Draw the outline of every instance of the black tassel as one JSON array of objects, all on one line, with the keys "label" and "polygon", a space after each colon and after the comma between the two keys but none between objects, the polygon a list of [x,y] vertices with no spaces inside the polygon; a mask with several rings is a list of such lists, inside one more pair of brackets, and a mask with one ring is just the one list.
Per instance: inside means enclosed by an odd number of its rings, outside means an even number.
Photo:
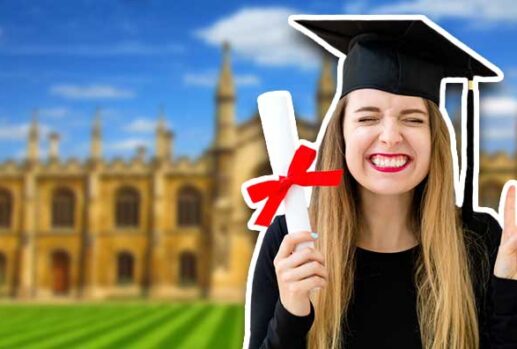
[{"label": "black tassel", "polygon": [[474,92],[470,85],[473,82],[469,81],[469,85],[467,99],[467,117],[466,124],[467,128],[466,143],[467,146],[466,151],[466,171],[464,191],[464,196],[462,210],[462,216],[464,221],[469,219],[472,215],[473,209],[473,194],[474,148]]}]

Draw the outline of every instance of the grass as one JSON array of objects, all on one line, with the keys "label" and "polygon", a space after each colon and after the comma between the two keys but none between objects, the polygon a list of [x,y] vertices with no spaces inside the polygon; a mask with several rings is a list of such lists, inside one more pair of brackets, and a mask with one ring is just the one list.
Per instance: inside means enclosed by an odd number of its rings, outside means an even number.
[{"label": "grass", "polygon": [[232,349],[241,349],[244,332],[244,305],[229,304],[191,303],[137,303],[110,302],[103,304],[51,305],[37,305],[15,304],[0,305],[0,348],[48,349],[57,348],[92,349],[103,348],[154,349],[152,348],[183,349],[225,348]]}]

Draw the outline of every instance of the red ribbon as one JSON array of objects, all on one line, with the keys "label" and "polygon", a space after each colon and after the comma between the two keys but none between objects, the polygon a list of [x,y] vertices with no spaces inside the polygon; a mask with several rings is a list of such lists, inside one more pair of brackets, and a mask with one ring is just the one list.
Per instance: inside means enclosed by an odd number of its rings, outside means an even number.
[{"label": "red ribbon", "polygon": [[290,187],[294,184],[301,186],[335,186],[339,185],[343,173],[342,169],[327,171],[321,171],[307,172],[307,170],[313,162],[317,151],[301,144],[296,151],[289,167],[287,176],[279,176],[279,180],[265,180],[262,182],[256,183],[248,187],[247,191],[253,203],[268,199],[254,224],[267,227],[271,222],[280,204],[285,197]]}]

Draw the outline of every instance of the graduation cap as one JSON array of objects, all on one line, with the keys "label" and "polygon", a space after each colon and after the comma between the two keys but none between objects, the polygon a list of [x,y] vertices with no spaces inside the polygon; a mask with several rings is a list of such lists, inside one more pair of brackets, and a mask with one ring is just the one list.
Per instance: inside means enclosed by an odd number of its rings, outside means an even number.
[{"label": "graduation cap", "polygon": [[467,127],[465,186],[462,210],[464,219],[468,219],[473,210],[474,132],[475,122],[474,107],[474,94],[477,81],[494,82],[502,80],[503,76],[501,70],[462,43],[426,17],[419,15],[386,16],[382,15],[293,15],[288,18],[290,24],[338,57],[346,57],[343,65],[340,98],[354,90],[362,88],[373,88],[397,94],[424,97],[440,105],[441,83],[443,78],[468,78],[467,111]]}]

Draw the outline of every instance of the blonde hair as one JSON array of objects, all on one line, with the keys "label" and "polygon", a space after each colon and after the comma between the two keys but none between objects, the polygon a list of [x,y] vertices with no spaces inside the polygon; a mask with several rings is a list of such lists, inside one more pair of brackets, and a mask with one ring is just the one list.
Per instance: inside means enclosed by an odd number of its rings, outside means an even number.
[{"label": "blonde hair", "polygon": [[[417,312],[423,348],[441,349],[445,348],[470,349],[479,347],[479,337],[475,295],[471,277],[472,267],[467,250],[470,245],[469,235],[463,234],[460,212],[454,203],[453,169],[448,130],[439,110],[435,103],[424,99],[429,114],[432,149],[429,174],[414,190],[411,218],[411,223],[419,243],[414,276],[417,293]],[[349,329],[345,314],[353,296],[355,265],[356,241],[357,233],[362,226],[362,221],[358,203],[359,197],[357,188],[358,184],[350,174],[346,165],[343,123],[347,100],[346,96],[340,100],[328,126],[320,147],[316,170],[344,169],[343,182],[337,187],[315,187],[311,197],[310,215],[313,230],[321,234],[316,247],[324,254],[329,281],[325,288],[310,296],[315,309],[315,320],[308,335],[309,349],[327,348],[341,348],[342,324],[346,333]]]}]

